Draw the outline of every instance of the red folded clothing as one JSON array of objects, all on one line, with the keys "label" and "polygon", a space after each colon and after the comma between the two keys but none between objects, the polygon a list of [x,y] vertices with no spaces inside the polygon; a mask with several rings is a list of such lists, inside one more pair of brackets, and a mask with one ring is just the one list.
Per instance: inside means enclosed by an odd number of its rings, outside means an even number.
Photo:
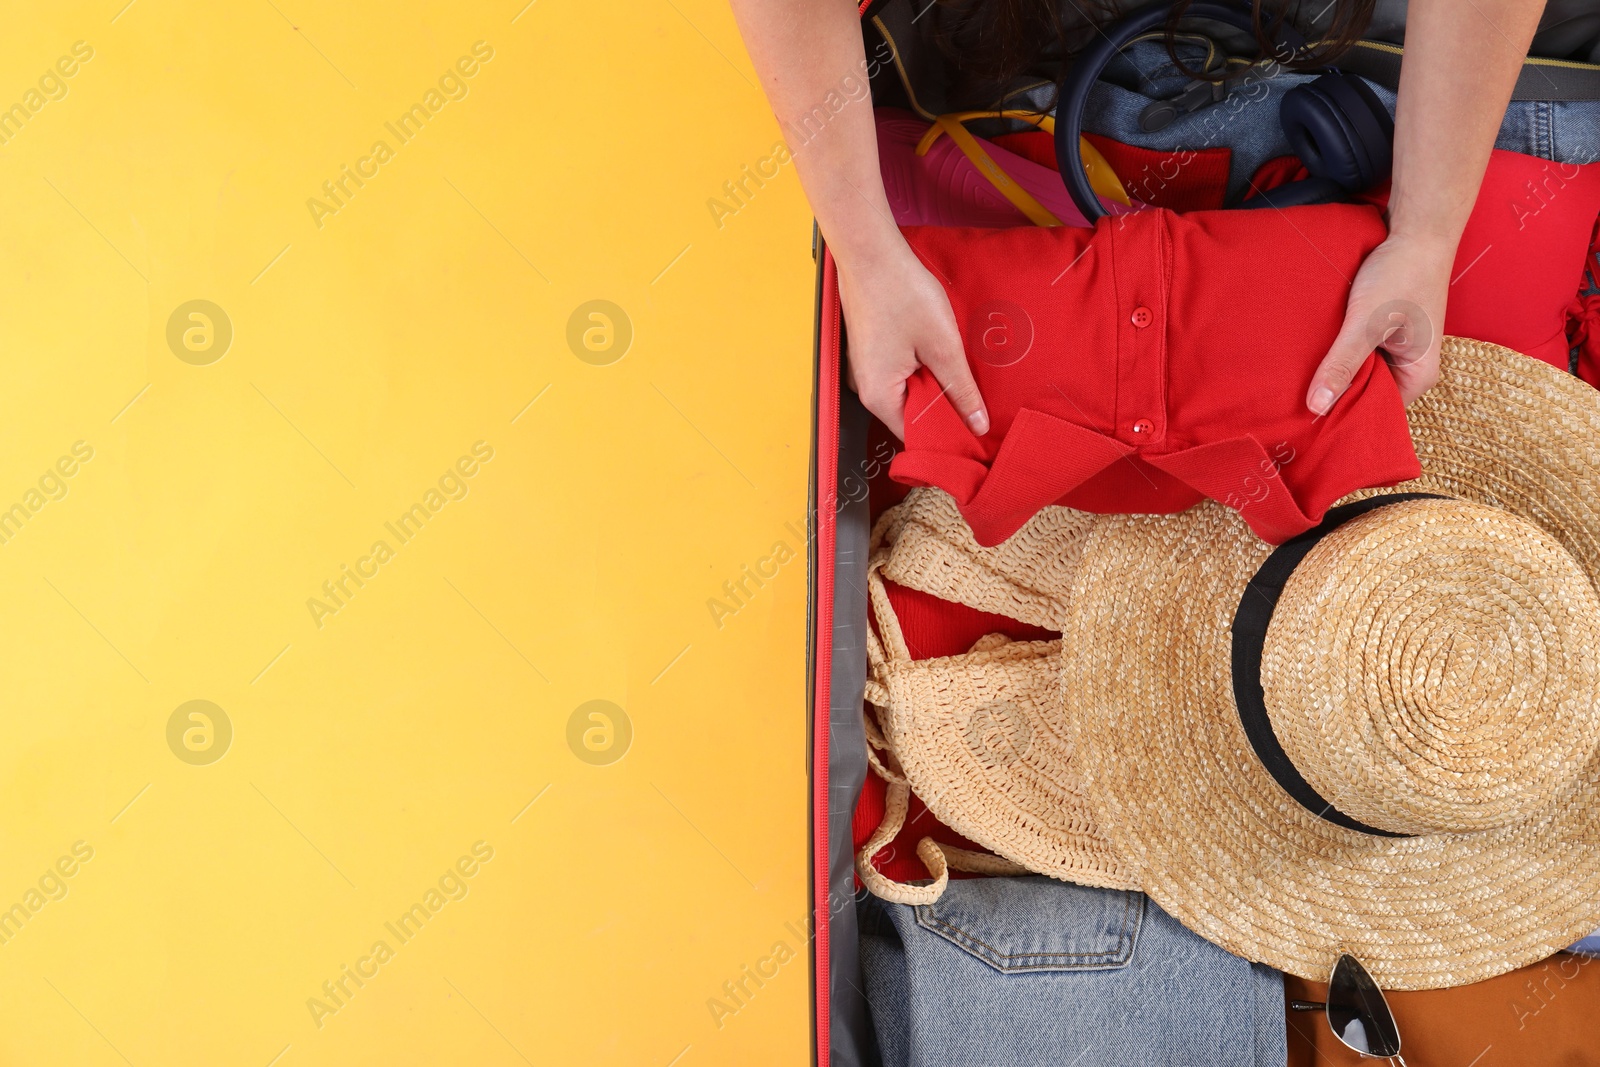
[{"label": "red folded clothing", "polygon": [[[1524,154],[1495,149],[1458,247],[1442,332],[1500,344],[1568,370],[1570,350],[1578,349],[1578,374],[1591,385],[1600,385],[1600,296],[1592,292],[1584,273],[1600,250],[1595,231],[1600,208],[1600,163],[1559,163]],[[1173,210],[1220,207],[1228,173],[1229,155],[1227,148],[1162,153],[1087,134],[1136,199]],[[1052,136],[1031,131],[997,137],[996,142],[1035,162],[1057,169]],[[1296,157],[1284,156],[1265,162],[1251,178],[1251,186],[1264,191],[1308,176]],[[1388,204],[1387,183],[1361,198],[1382,208]]]},{"label": "red folded clothing", "polygon": [[[1596,226],[1600,210],[1600,163],[1558,163],[1525,154],[1494,150],[1454,258],[1443,332],[1503,345],[1567,371],[1573,347],[1580,350],[1578,373],[1591,385],[1600,385],[1600,310],[1585,276],[1600,248]],[[1306,176],[1305,168],[1291,156],[1265,162],[1251,182],[1263,190]],[[1386,207],[1390,191],[1387,184],[1364,195],[1362,201]]]},{"label": "red folded clothing", "polygon": [[1396,384],[1381,357],[1371,355],[1327,416],[1312,416],[1304,403],[1310,382],[1344,316],[1350,281],[1365,256],[1387,233],[1378,211],[1364,205],[1328,205],[1275,211],[1203,211],[1181,215],[1159,208],[1101,220],[1092,230],[1066,227],[989,230],[929,227],[902,228],[913,250],[945,286],[992,426],[981,438],[967,427],[926,367],[908,379],[905,450],[891,464],[891,476],[904,484],[937,486],[952,494],[981,545],[998,544],[1049,503],[1102,513],[1171,513],[1210,497],[1236,509],[1263,539],[1277,544],[1315,525],[1332,502],[1357,489],[1396,483],[1420,474]]},{"label": "red folded clothing", "polygon": [[[1101,153],[1131,198],[1147,205],[1183,211],[1223,208],[1232,150],[1222,147],[1193,150],[1162,151],[1126,144],[1104,136],[1085,132],[1084,137]],[[1059,173],[1053,135],[1039,130],[996,136],[992,143]]]},{"label": "red folded clothing", "polygon": [[1560,164],[1530,156],[1497,150],[1493,153],[1473,211],[1458,248],[1450,287],[1444,332],[1504,345],[1566,370],[1577,325],[1593,322],[1592,310],[1577,294],[1586,287],[1584,276],[1600,206],[1600,164]]}]

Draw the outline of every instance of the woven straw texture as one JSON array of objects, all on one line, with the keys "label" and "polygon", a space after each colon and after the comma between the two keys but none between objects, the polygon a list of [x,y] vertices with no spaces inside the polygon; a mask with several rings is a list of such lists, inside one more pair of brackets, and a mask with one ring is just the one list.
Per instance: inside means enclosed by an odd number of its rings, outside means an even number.
[{"label": "woven straw texture", "polygon": [[1581,568],[1553,537],[1502,510],[1456,500],[1402,502],[1355,520],[1331,534],[1297,567],[1274,612],[1261,664],[1265,702],[1275,734],[1291,760],[1319,794],[1364,824],[1403,834],[1461,833],[1512,825],[1548,810],[1587,762],[1600,736],[1600,603]]},{"label": "woven straw texture", "polygon": [[1061,591],[1067,587],[1095,515],[1055,505],[1043,509],[1011,537],[995,547],[979,546],[949,493],[933,488],[917,488],[880,519],[889,549],[884,574],[891,582],[953,602],[1053,630],[1060,630]]},{"label": "woven straw texture", "polygon": [[1247,582],[1270,552],[1233,513],[1209,502],[1178,517],[1118,516],[1095,523],[1069,590],[1063,627],[1063,703],[1079,776],[1100,827],[1154,900],[1193,930],[1240,955],[1308,978],[1323,979],[1342,950],[1357,955],[1386,989],[1440,988],[1481,980],[1551,954],[1600,925],[1600,765],[1594,754],[1600,687],[1600,607],[1594,589],[1600,574],[1600,396],[1575,379],[1497,346],[1447,338],[1441,382],[1410,414],[1424,476],[1399,488],[1462,498],[1391,505],[1354,521],[1317,546],[1291,577],[1268,630],[1261,677],[1273,728],[1306,778],[1339,809],[1373,825],[1420,836],[1386,839],[1338,827],[1301,808],[1269,776],[1247,744],[1233,699],[1230,626]]},{"label": "woven straw texture", "polygon": [[[1059,641],[1014,642],[997,633],[981,639],[966,655],[911,660],[884,588],[882,574],[892,553],[880,542],[915,527],[887,514],[878,526],[868,577],[876,634],[869,642],[870,679],[867,696],[878,712],[868,720],[868,739],[883,748],[884,760],[874,759],[875,770],[891,784],[885,822],[860,851],[857,866],[865,884],[879,896],[905,903],[927,903],[938,898],[947,877],[945,866],[988,873],[1022,873],[1029,870],[1085,885],[1136,889],[1129,870],[1094,827],[1091,811],[1073,768],[1072,752],[1061,719]],[[1011,863],[995,869],[992,858],[954,851],[925,838],[917,850],[936,882],[928,887],[903,886],[883,878],[871,866],[871,857],[898,833],[904,817],[904,798],[897,786],[909,787],[943,823]]]}]

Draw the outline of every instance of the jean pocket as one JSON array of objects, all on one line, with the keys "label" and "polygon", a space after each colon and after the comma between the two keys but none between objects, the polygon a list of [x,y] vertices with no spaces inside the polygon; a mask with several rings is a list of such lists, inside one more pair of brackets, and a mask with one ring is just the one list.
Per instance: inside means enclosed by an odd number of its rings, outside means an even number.
[{"label": "jean pocket", "polygon": [[964,879],[953,881],[936,903],[914,907],[917,925],[945,939],[1002,973],[1112,970],[1126,967],[1132,959],[1145,913],[1146,896],[1140,892],[1090,888],[1039,876]]}]

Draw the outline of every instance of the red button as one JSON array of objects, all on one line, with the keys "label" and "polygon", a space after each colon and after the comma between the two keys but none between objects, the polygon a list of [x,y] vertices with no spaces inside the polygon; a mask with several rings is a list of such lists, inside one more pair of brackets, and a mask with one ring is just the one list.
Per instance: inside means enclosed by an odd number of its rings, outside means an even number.
[{"label": "red button", "polygon": [[1130,316],[1130,320],[1134,326],[1141,329],[1150,325],[1153,320],[1153,315],[1150,309],[1145,306],[1136,307]]},{"label": "red button", "polygon": [[1153,423],[1147,419],[1140,419],[1133,424],[1132,431],[1136,434],[1146,434],[1152,432],[1154,428]]}]

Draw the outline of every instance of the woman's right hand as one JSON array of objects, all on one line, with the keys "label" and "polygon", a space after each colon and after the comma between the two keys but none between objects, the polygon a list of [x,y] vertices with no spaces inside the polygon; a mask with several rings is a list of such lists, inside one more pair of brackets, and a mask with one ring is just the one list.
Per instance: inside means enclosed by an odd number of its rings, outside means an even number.
[{"label": "woman's right hand", "polygon": [[903,441],[907,419],[914,421],[922,412],[906,413],[907,379],[921,366],[927,366],[971,431],[981,436],[989,431],[989,419],[965,355],[962,340],[945,289],[896,233],[897,240],[880,256],[836,259],[847,335],[848,383],[868,409]]}]

